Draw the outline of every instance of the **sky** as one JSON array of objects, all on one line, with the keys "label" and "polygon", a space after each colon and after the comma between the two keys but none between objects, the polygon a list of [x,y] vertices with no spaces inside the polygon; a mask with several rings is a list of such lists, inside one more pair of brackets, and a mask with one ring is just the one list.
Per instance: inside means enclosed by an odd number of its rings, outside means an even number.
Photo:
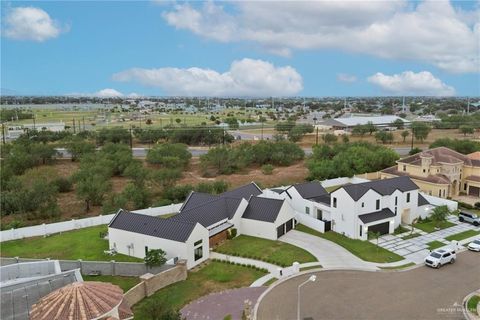
[{"label": "sky", "polygon": [[480,96],[480,1],[449,1],[445,0],[417,1],[351,1],[259,1],[255,2],[95,1],[1,1],[1,94],[38,95],[77,95],[138,97],[143,96],[233,96],[237,97],[344,96]]}]

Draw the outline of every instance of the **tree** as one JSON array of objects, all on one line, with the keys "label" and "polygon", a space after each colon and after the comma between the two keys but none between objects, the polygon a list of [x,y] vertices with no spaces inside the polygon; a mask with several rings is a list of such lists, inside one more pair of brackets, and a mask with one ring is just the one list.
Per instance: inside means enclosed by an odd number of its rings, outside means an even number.
[{"label": "tree", "polygon": [[87,167],[82,168],[74,174],[74,180],[76,183],[76,191],[79,198],[85,201],[85,208],[86,212],[90,212],[90,205],[100,205],[102,202],[105,194],[110,190],[111,186],[110,180],[104,168],[101,168],[101,163],[100,165]]},{"label": "tree", "polygon": [[395,127],[397,129],[403,129],[404,127],[404,121],[400,119],[397,119],[391,123],[391,126]]},{"label": "tree", "polygon": [[146,265],[150,267],[156,266],[160,266],[165,264],[167,260],[166,257],[166,252],[161,249],[151,249],[146,252],[146,254],[144,260]]},{"label": "tree", "polygon": [[353,135],[363,137],[368,131],[367,127],[364,125],[360,125],[360,124],[353,127],[352,132]]},{"label": "tree", "polygon": [[462,140],[446,138],[442,138],[434,141],[430,146],[430,148],[435,148],[443,146],[464,154],[469,154],[480,150],[480,142],[475,141],[466,139]]},{"label": "tree", "polygon": [[175,121],[178,125],[179,124],[181,123],[181,119],[180,118],[176,118]]},{"label": "tree", "polygon": [[279,122],[275,125],[275,129],[277,132],[286,133],[290,132],[290,129],[291,131],[294,126],[295,128],[295,122],[288,121],[286,122]]},{"label": "tree", "polygon": [[423,142],[428,136],[431,130],[431,127],[427,124],[423,122],[418,122],[418,121],[412,123],[411,128],[414,136],[416,140],[420,140],[423,144]]},{"label": "tree", "polygon": [[[154,320],[184,320],[184,319],[179,311],[174,309],[166,303],[158,300],[149,300],[140,306],[138,310],[139,318]],[[135,312],[136,316],[137,316],[137,311]]]},{"label": "tree", "polygon": [[75,161],[82,157],[83,155],[87,154],[91,154],[95,152],[95,145],[86,141],[85,140],[78,137],[72,137],[64,142],[64,145],[67,150],[71,155],[71,161]]},{"label": "tree", "polygon": [[473,134],[475,131],[474,127],[469,125],[461,125],[459,128],[460,132],[464,134],[465,137],[468,134]]},{"label": "tree", "polygon": [[229,129],[233,130],[237,130],[239,128],[239,124],[238,120],[234,117],[227,117],[224,122],[229,125]]},{"label": "tree", "polygon": [[337,136],[334,136],[336,135],[329,133],[327,133],[322,136],[322,140],[327,144],[331,144],[336,142],[337,140]]},{"label": "tree", "polygon": [[161,144],[158,144],[148,151],[146,159],[148,163],[153,164],[157,164],[169,168],[185,168],[189,163],[191,158],[191,154],[188,150],[187,146],[183,144],[175,143],[165,143]]},{"label": "tree", "polygon": [[113,128],[104,128],[99,131],[97,135],[97,142],[101,145],[102,145],[109,142],[112,143],[123,143],[127,144],[130,142],[131,136],[129,130],[119,127],[115,127]]},{"label": "tree", "polygon": [[377,131],[377,127],[370,121],[365,125],[365,128],[370,135],[371,135],[375,132]]},{"label": "tree", "polygon": [[405,142],[407,137],[411,134],[410,133],[408,130],[405,130],[401,132],[401,135],[403,139],[403,142]]},{"label": "tree", "polygon": [[377,141],[381,141],[384,144],[388,142],[393,142],[394,138],[392,132],[380,131],[375,134],[375,138]]},{"label": "tree", "polygon": [[430,218],[434,223],[435,227],[439,227],[439,225],[443,222],[445,222],[450,212],[447,206],[445,205],[441,206],[438,206],[433,209],[431,215],[430,213]]}]

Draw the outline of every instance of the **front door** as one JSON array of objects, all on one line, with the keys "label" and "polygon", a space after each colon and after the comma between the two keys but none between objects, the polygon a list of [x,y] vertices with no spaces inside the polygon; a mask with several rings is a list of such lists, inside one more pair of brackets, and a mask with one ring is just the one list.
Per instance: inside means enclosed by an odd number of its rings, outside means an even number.
[{"label": "front door", "polygon": [[331,221],[323,221],[324,223],[324,231],[326,232],[331,230]]},{"label": "front door", "polygon": [[317,219],[319,220],[323,220],[323,214],[322,210],[318,209],[317,210]]}]

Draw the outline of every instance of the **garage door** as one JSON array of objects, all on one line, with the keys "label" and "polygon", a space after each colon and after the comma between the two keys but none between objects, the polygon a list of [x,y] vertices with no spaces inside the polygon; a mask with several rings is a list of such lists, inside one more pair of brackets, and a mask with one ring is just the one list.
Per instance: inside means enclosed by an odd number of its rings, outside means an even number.
[{"label": "garage door", "polygon": [[369,226],[368,229],[369,232],[379,232],[381,235],[390,233],[389,232],[389,222],[384,222],[386,223],[382,223],[375,225]]},{"label": "garage door", "polygon": [[293,229],[293,219],[292,219],[286,222],[286,232],[288,232]]},{"label": "garage door", "polygon": [[283,224],[277,227],[277,238],[278,238],[285,234],[285,224]]},{"label": "garage door", "polygon": [[472,196],[480,196],[480,188],[478,187],[470,186],[469,189],[469,195]]}]

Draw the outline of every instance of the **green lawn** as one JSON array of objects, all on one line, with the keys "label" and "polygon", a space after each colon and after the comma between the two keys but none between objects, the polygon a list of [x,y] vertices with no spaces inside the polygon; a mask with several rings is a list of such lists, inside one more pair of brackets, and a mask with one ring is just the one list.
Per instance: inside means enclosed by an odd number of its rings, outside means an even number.
[{"label": "green lawn", "polygon": [[418,233],[412,233],[414,234],[409,234],[401,238],[404,240],[406,240],[414,238],[420,236],[420,234]]},{"label": "green lawn", "polygon": [[386,262],[402,261],[404,258],[396,254],[367,241],[357,240],[352,239],[332,231],[329,231],[325,233],[321,233],[305,226],[300,224],[295,227],[299,231],[305,232],[334,242],[343,247],[360,258],[366,261],[383,263]]},{"label": "green lawn", "polygon": [[[427,220],[423,220],[414,224],[414,227],[428,233],[439,231],[435,229],[435,223],[432,221]],[[455,224],[448,221],[444,221],[438,224],[439,229],[443,229],[455,226]]]},{"label": "green lawn", "polygon": [[275,278],[273,278],[269,280],[265,283],[264,282],[263,286],[269,286],[276,282],[278,279],[274,277]]},{"label": "green lawn", "polygon": [[142,281],[140,279],[139,277],[121,276],[107,276],[109,275],[92,276],[82,275],[84,281],[93,281],[108,282],[117,285],[124,290],[124,293]]},{"label": "green lawn", "polygon": [[278,241],[274,241],[250,236],[241,235],[226,242],[215,249],[216,252],[264,261],[281,266],[289,266],[296,261],[300,263],[311,262],[317,261],[315,257],[303,249],[289,244]]},{"label": "green lawn", "polygon": [[213,261],[196,272],[189,272],[187,280],[175,283],[160,290],[151,296],[143,300],[134,306],[133,310],[135,315],[135,319],[151,319],[150,308],[152,304],[179,309],[191,301],[199,298],[213,292],[222,291],[231,288],[238,288],[248,286],[257,279],[265,275],[265,273],[252,268]]},{"label": "green lawn", "polygon": [[6,257],[39,258],[48,258],[66,260],[74,260],[81,259],[85,260],[106,261],[114,260],[121,262],[142,262],[143,260],[137,258],[119,254],[112,256],[105,254],[103,250],[108,250],[108,240],[100,238],[100,233],[107,233],[107,226],[103,225],[66,232],[45,237],[37,237],[3,242],[1,245],[1,256]]},{"label": "green lawn", "polygon": [[467,231],[462,232],[446,237],[445,239],[449,241],[456,240],[458,241],[472,237],[477,235],[480,234],[480,231],[471,230],[467,230]]},{"label": "green lawn", "polygon": [[436,240],[428,243],[427,242],[428,248],[431,251],[441,247],[445,246],[445,244],[439,241]]},{"label": "green lawn", "polygon": [[468,300],[467,305],[467,309],[471,312],[476,315],[478,315],[477,310],[477,306],[480,302],[480,296],[478,295],[474,295]]}]

